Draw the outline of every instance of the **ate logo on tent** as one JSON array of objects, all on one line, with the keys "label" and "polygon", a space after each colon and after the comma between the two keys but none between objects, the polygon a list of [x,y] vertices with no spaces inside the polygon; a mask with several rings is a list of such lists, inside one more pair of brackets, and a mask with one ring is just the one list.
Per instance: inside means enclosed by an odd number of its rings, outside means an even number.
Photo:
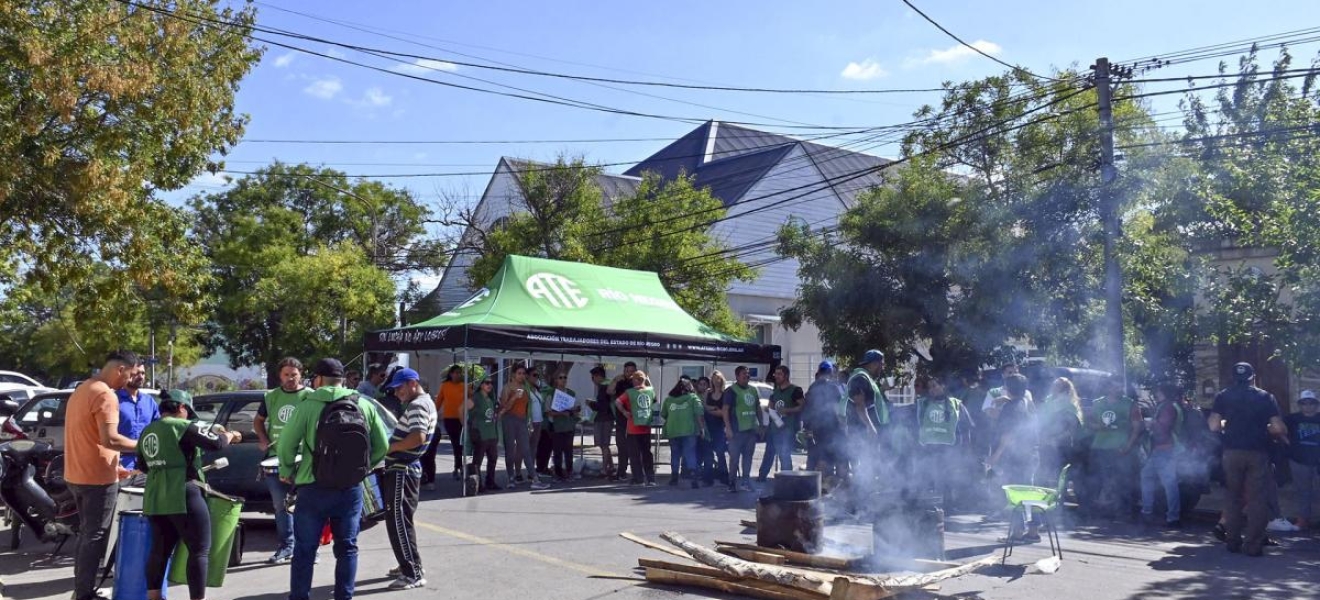
[{"label": "ate logo on tent", "polygon": [[545,302],[556,308],[563,309],[579,309],[585,307],[588,303],[588,299],[573,281],[560,275],[549,273],[538,273],[529,277],[525,283],[525,289],[531,297]]}]

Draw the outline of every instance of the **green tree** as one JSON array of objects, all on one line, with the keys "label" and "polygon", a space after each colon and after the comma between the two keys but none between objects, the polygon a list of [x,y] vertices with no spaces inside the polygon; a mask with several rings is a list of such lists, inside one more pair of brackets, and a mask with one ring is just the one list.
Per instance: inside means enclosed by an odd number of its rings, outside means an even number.
[{"label": "green tree", "polygon": [[[123,296],[133,289],[157,289],[165,298],[187,296],[192,285],[191,265],[175,263],[172,252],[160,252],[159,241],[145,231],[158,221],[171,219],[172,208],[150,199],[153,190],[176,190],[212,164],[211,157],[228,149],[240,139],[247,118],[234,112],[234,95],[240,81],[262,54],[246,41],[244,26],[253,22],[254,9],[220,9],[217,0],[146,1],[181,12],[236,22],[241,26],[217,28],[189,22],[110,0],[16,0],[0,4],[0,139],[0,271],[0,285],[29,279],[51,294],[106,268],[121,274],[107,281],[121,286],[116,295]],[[102,303],[101,297],[79,297],[80,303]]]},{"label": "green tree", "polygon": [[[522,194],[511,200],[514,209],[494,227],[485,227],[474,213],[457,223],[465,229],[467,249],[477,256],[468,272],[469,286],[476,288],[493,277],[509,254],[524,255],[656,272],[679,306],[714,329],[734,336],[746,335],[746,328],[728,306],[726,291],[734,280],[752,280],[756,271],[727,254],[727,245],[712,236],[709,223],[725,215],[723,204],[706,189],[695,187],[688,176],[666,181],[651,173],[644,175],[635,192],[608,200],[596,181],[602,170],[577,159],[560,158],[554,165],[523,169],[519,174]],[[652,224],[663,217],[664,224]]]},{"label": "green tree", "polygon": [[1183,210],[1176,214],[1193,243],[1213,249],[1227,245],[1275,249],[1274,269],[1232,268],[1205,271],[1205,295],[1209,309],[1203,330],[1226,343],[1268,343],[1295,365],[1313,365],[1320,360],[1320,140],[1310,130],[1320,119],[1320,90],[1315,86],[1320,57],[1303,78],[1285,78],[1289,71],[1296,73],[1293,56],[1285,48],[1271,65],[1263,66],[1256,51],[1242,57],[1234,70],[1221,63],[1222,87],[1210,98],[1190,92],[1184,103],[1186,133],[1181,146],[1198,167],[1187,186]]},{"label": "green tree", "polygon": [[193,198],[196,238],[212,263],[213,283],[208,291],[217,301],[203,340],[209,351],[224,350],[233,366],[263,365],[272,383],[277,375],[274,365],[287,354],[306,359],[332,355],[348,358],[360,351],[363,331],[390,325],[396,292],[390,275],[402,275],[418,269],[433,270],[444,264],[439,244],[427,238],[424,224],[430,213],[408,191],[369,181],[350,181],[341,171],[276,163],[238,181],[223,192]]},{"label": "green tree", "polygon": [[[886,185],[863,194],[841,220],[837,231],[814,231],[798,222],[781,229],[780,253],[800,260],[801,295],[782,315],[791,327],[809,320],[820,326],[827,353],[852,356],[872,346],[903,357],[929,342],[929,361],[920,368],[938,373],[981,366],[1009,340],[1026,340],[1055,360],[1082,364],[1099,355],[1103,237],[1098,218],[1098,177],[1093,156],[1098,156],[1094,89],[1078,92],[1065,83],[1042,84],[1023,73],[1014,73],[949,86],[939,107],[925,107],[915,115],[924,122],[904,140],[905,165],[892,170]],[[1125,303],[1133,302],[1132,293],[1154,308],[1138,314],[1128,310],[1129,330],[1140,332],[1164,327],[1172,306],[1189,297],[1184,278],[1160,279],[1153,274],[1128,289]],[[1126,102],[1115,109],[1120,144],[1133,144],[1159,138],[1143,107]],[[1177,246],[1145,229],[1125,247],[1128,263],[1176,262]],[[1150,213],[1147,178],[1128,178],[1118,185],[1127,220]],[[1128,164],[1158,171],[1162,163],[1148,153],[1134,151],[1127,155]],[[1138,355],[1147,345],[1143,341],[1130,349],[1128,364],[1139,367]]]}]

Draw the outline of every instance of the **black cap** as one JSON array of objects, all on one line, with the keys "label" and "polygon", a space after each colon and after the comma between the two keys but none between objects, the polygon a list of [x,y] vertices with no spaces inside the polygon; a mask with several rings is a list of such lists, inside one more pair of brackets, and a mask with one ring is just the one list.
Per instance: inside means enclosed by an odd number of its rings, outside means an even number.
[{"label": "black cap", "polygon": [[594,376],[607,377],[606,370],[601,366],[597,365],[590,370],[590,375]]},{"label": "black cap", "polygon": [[1255,373],[1252,365],[1246,362],[1241,362],[1234,365],[1233,372],[1235,380],[1239,382],[1247,382],[1254,378]]},{"label": "black cap", "polygon": [[315,376],[338,378],[343,378],[345,373],[343,365],[339,360],[332,358],[323,358],[316,363],[313,372]]}]

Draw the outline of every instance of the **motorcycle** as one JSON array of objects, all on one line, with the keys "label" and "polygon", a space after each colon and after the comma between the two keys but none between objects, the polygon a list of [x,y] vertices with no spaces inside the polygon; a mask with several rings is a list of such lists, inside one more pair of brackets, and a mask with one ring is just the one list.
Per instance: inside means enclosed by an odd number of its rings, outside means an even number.
[{"label": "motorcycle", "polygon": [[[0,497],[9,512],[11,523],[10,549],[16,549],[21,541],[21,530],[24,526],[35,533],[42,542],[59,541],[56,553],[68,539],[76,535],[78,530],[78,514],[72,495],[63,479],[63,456],[48,443],[31,440],[14,440],[0,443]],[[37,482],[37,465],[49,460],[44,478],[45,488]]]}]

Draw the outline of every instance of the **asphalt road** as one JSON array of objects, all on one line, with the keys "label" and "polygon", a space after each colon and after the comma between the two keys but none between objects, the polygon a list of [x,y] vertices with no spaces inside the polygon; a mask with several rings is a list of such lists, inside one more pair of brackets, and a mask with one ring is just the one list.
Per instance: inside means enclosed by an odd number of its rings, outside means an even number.
[{"label": "asphalt road", "polygon": [[[383,527],[370,528],[359,540],[358,596],[385,594],[400,598],[472,598],[481,600],[678,598],[678,591],[648,586],[635,571],[637,557],[668,558],[617,537],[626,530],[658,541],[659,532],[673,530],[706,545],[717,539],[754,542],[754,533],[739,526],[739,519],[754,519],[755,493],[731,494],[719,486],[697,490],[666,487],[668,468],[662,465],[660,488],[637,488],[588,480],[533,493],[524,488],[471,498],[457,498],[458,484],[447,479],[437,491],[424,492],[416,520],[429,583],[422,589],[391,593],[385,573],[395,565]],[[1050,553],[1044,545],[1017,549],[1006,565],[944,583],[940,594],[1000,600],[1053,597],[1093,600],[1150,598],[1277,599],[1320,598],[1320,542],[1309,536],[1283,537],[1283,547],[1260,559],[1230,554],[1210,540],[1208,523],[1172,534],[1126,524],[1066,524],[1062,569],[1045,575],[1030,566]],[[27,542],[18,552],[0,552],[0,573],[4,597],[25,600],[68,598],[73,572],[67,556],[48,558],[51,546]],[[262,564],[273,548],[273,532],[267,520],[251,527],[243,566],[232,568],[224,588],[210,590],[210,599],[278,600],[287,597],[288,567]],[[976,515],[951,517],[946,538],[950,559],[966,559],[999,552],[1005,524]],[[827,536],[845,545],[867,545],[867,529],[847,522],[831,525]],[[327,548],[315,575],[313,599],[332,597],[333,566]],[[176,586],[169,591],[172,598],[186,598],[186,587]],[[719,597],[697,590],[684,591],[698,597]]]}]

